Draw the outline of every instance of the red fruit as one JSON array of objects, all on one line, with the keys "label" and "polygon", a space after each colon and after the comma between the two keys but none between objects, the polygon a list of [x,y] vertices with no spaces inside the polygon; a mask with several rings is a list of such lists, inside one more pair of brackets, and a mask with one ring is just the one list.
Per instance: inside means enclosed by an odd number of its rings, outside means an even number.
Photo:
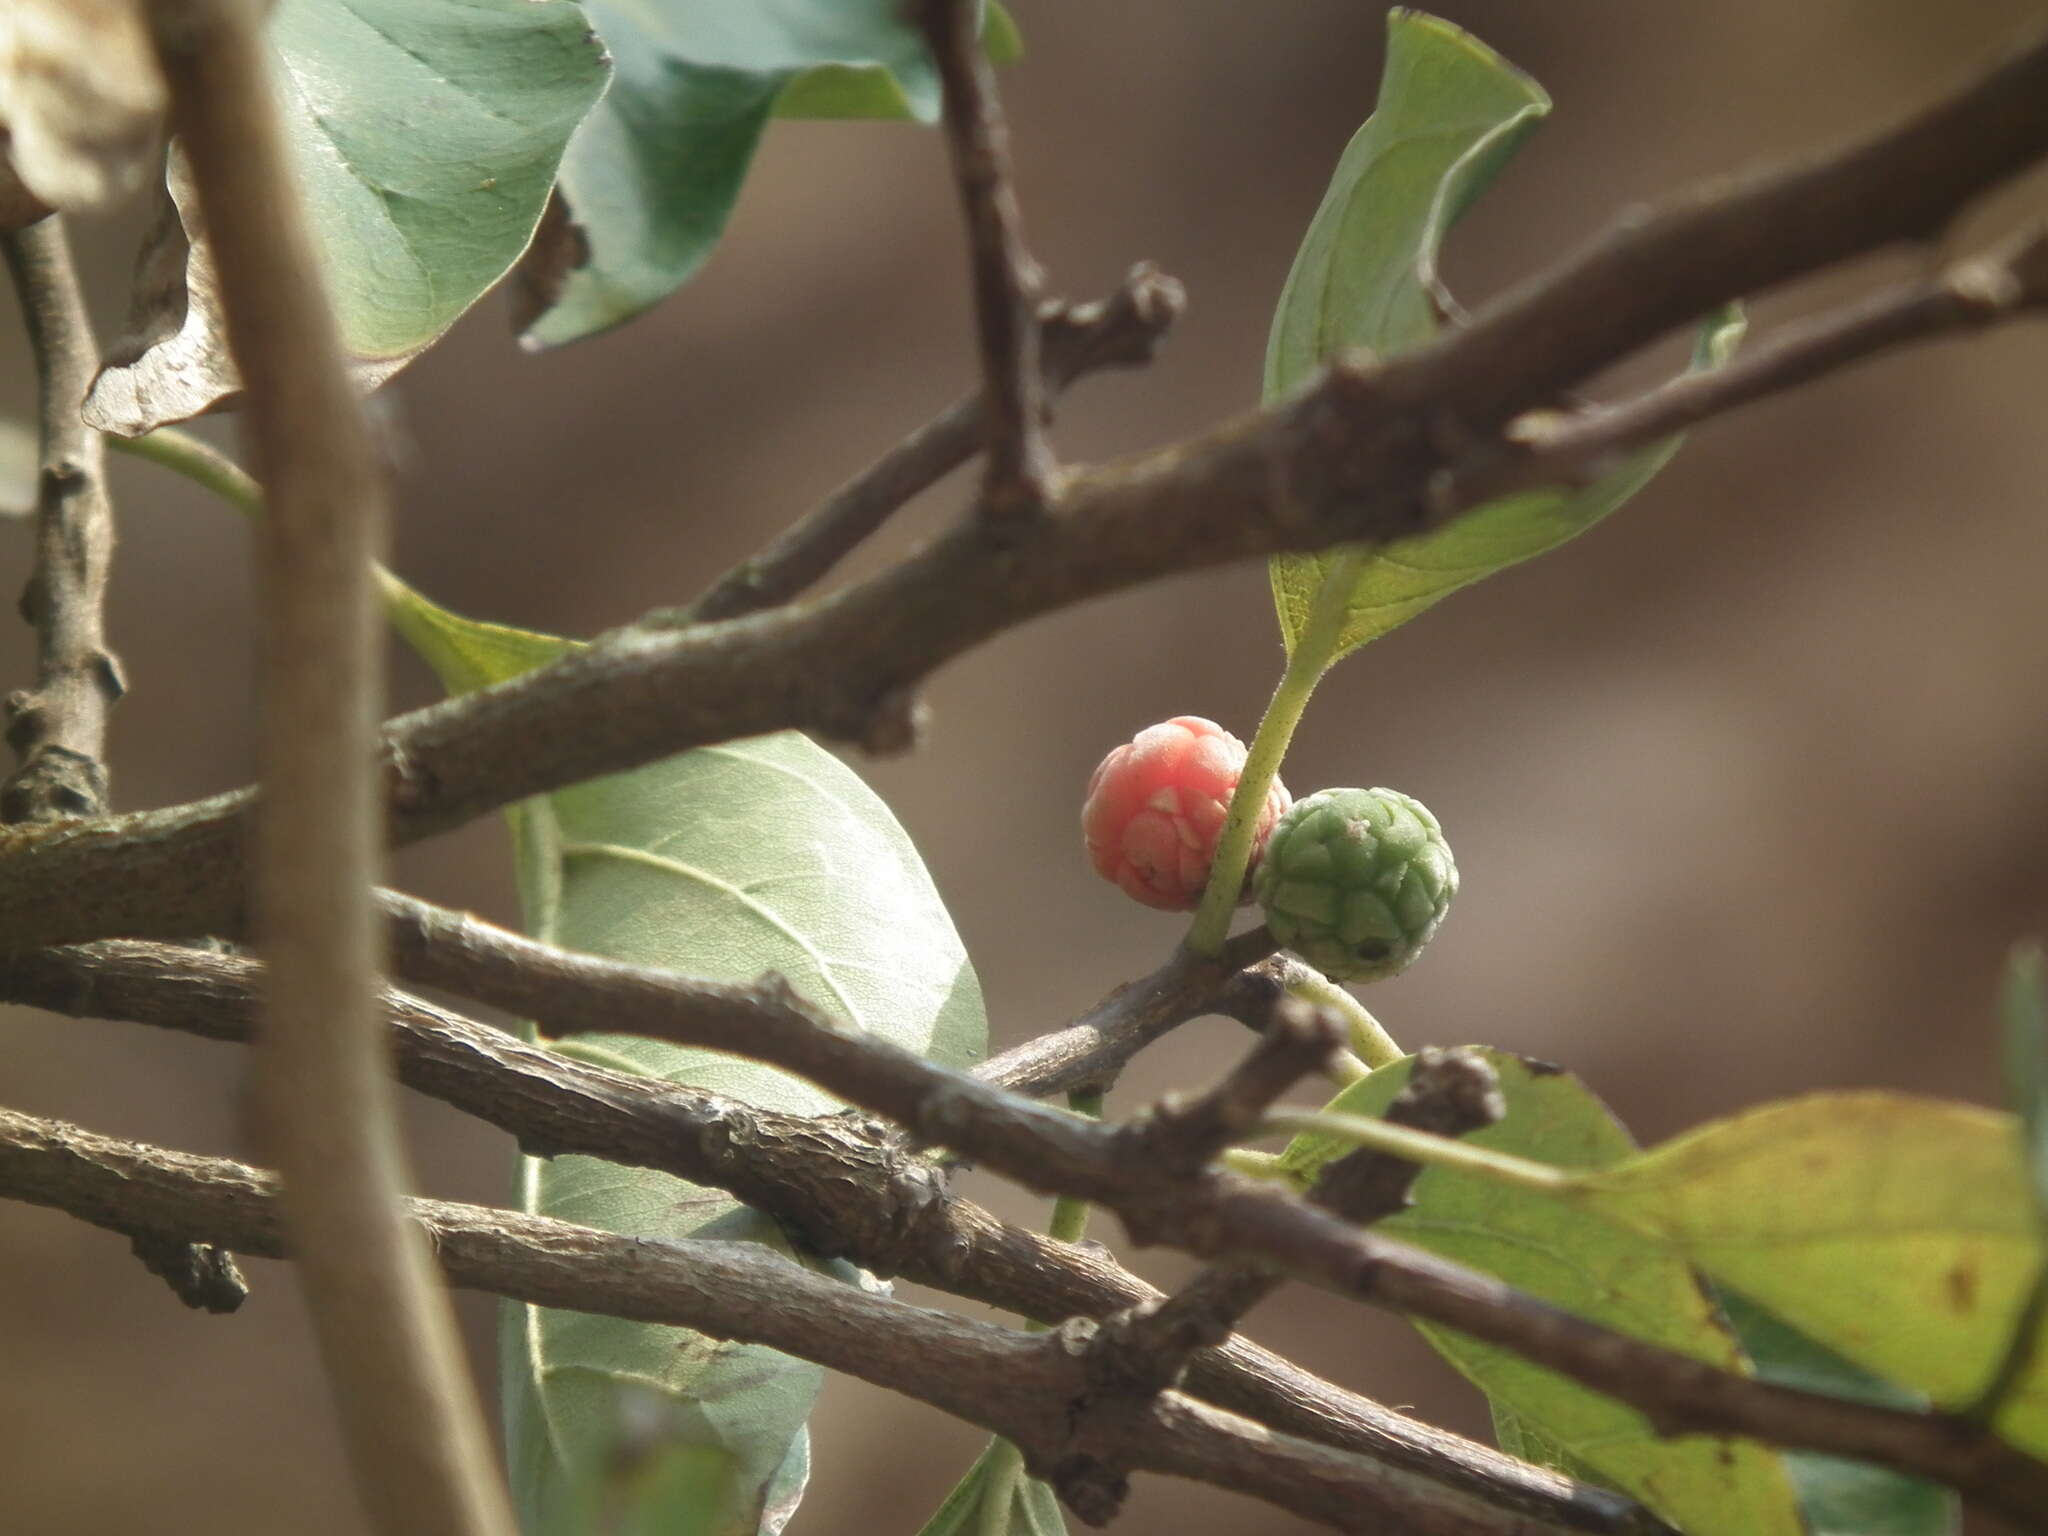
[{"label": "red fruit", "polygon": [[[1137,901],[1163,910],[1191,910],[1199,905],[1227,813],[1246,760],[1245,745],[1213,721],[1184,715],[1150,727],[1103,759],[1090,781],[1082,815],[1083,834],[1095,869]],[[1275,822],[1291,803],[1291,796],[1276,776],[1255,833],[1253,866]]]}]

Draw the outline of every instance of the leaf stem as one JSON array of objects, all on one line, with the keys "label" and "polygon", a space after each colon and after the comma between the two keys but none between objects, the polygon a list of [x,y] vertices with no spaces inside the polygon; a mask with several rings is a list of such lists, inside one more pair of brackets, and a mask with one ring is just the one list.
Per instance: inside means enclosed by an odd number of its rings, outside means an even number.
[{"label": "leaf stem", "polygon": [[1405,1053],[1375,1017],[1350,990],[1304,964],[1287,980],[1290,995],[1315,1005],[1332,1009],[1343,1015],[1349,1028],[1351,1052],[1371,1071],[1404,1059]]},{"label": "leaf stem", "polygon": [[[131,439],[108,434],[104,441],[117,452],[164,467],[220,498],[233,509],[252,519],[264,515],[265,497],[262,485],[232,457],[195,435],[174,427],[164,427]],[[419,594],[378,561],[372,566],[372,577],[389,618],[403,633],[411,602]]]},{"label": "leaf stem", "polygon": [[1218,1160],[1232,1172],[1246,1177],[1263,1180],[1278,1180],[1286,1177],[1280,1154],[1263,1152],[1241,1147],[1225,1149]]},{"label": "leaf stem", "polygon": [[[1013,1442],[999,1438],[990,1445],[987,1474],[976,1519],[977,1536],[1007,1536],[1012,1505],[1025,1474],[1023,1451]],[[1056,1199],[1047,1234],[1060,1243],[1078,1243],[1085,1234],[1091,1203],[1084,1198],[1064,1194]],[[1089,1119],[1100,1119],[1104,1096],[1100,1089],[1079,1089],[1067,1094],[1067,1109]],[[1027,1332],[1045,1332],[1047,1325],[1035,1319],[1026,1319],[1023,1326]]]},{"label": "leaf stem", "polygon": [[1272,783],[1308,701],[1323,674],[1336,659],[1352,587],[1367,552],[1355,546],[1341,549],[1330,564],[1250,747],[1246,764],[1233,798],[1200,908],[1186,942],[1193,953],[1212,958],[1220,954],[1242,891],[1256,827]]},{"label": "leaf stem", "polygon": [[1326,1137],[1426,1165],[1446,1167],[1484,1177],[1498,1183],[1554,1196],[1566,1194],[1576,1187],[1576,1177],[1571,1171],[1395,1124],[1374,1117],[1319,1110],[1276,1108],[1265,1116],[1256,1134]]},{"label": "leaf stem", "polygon": [[246,516],[254,517],[263,513],[263,490],[256,480],[227,454],[189,432],[167,426],[132,439],[110,434],[105,439],[107,446],[123,454],[157,464],[206,489]]},{"label": "leaf stem", "polygon": [[991,1444],[988,1455],[988,1471],[976,1520],[977,1536],[1009,1536],[1011,1508],[1024,1475],[1024,1455],[1018,1444],[1000,1437]]},{"label": "leaf stem", "polygon": [[[1080,1241],[1085,1233],[1090,1207],[1088,1200],[1064,1195],[1057,1198],[1048,1228],[1048,1235],[1058,1242],[1072,1243]],[[1104,1096],[1101,1090],[1085,1089],[1069,1092],[1066,1105],[1072,1112],[1090,1119],[1100,1119]],[[1035,1329],[1043,1325],[1032,1323],[1026,1325]]]}]

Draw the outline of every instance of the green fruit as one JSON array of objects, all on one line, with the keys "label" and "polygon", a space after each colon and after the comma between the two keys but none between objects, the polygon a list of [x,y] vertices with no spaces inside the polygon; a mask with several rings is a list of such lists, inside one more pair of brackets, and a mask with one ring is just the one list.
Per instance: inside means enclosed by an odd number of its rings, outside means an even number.
[{"label": "green fruit", "polygon": [[1437,820],[1423,804],[1393,789],[1326,788],[1296,803],[1275,826],[1256,874],[1254,892],[1278,941],[1335,979],[1381,979],[1406,969],[1437,929],[1458,889],[1458,872]]}]

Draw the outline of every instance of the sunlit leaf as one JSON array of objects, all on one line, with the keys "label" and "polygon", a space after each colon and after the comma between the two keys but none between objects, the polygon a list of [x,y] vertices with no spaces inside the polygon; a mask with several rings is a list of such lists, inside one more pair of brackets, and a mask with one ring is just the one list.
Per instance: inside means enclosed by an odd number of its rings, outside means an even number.
[{"label": "sunlit leaf", "polygon": [[[1816,1095],[1767,1105],[1697,1129],[1586,1180],[1573,1197],[1584,1207],[1663,1239],[1710,1275],[1857,1367],[1955,1410],[1975,1404],[2007,1362],[2048,1251],[2022,1154],[2021,1126],[2015,1117],[1937,1100],[1866,1092]],[[2037,1336],[2004,1394],[1992,1426],[2031,1455],[2048,1455],[2048,1347]]]},{"label": "sunlit leaf", "polygon": [[[1274,317],[1266,362],[1265,397],[1276,400],[1303,385],[1336,354],[1352,348],[1384,358],[1420,345],[1438,332],[1447,298],[1435,274],[1444,236],[1549,112],[1549,99],[1539,86],[1468,34],[1435,18],[1398,10],[1390,15],[1388,52],[1377,108],[1347,148],[1297,256]],[[1646,483],[1677,449],[1676,440],[1642,450],[1591,486],[1520,494],[1468,512],[1437,530],[1387,545],[1370,555],[1355,579],[1337,656],[1400,625],[1459,588],[1556,547],[1614,511]],[[1340,552],[1275,556],[1269,565],[1283,640],[1292,651],[1326,573]],[[1732,352],[1743,326],[1732,309],[1705,323],[1692,361],[1695,369],[1719,367]]]},{"label": "sunlit leaf", "polygon": [[[574,949],[736,982],[772,969],[849,1026],[952,1065],[968,1065],[985,1051],[986,1021],[976,978],[929,877],[893,816],[853,772],[802,735],[787,733],[710,747],[524,803],[513,816],[528,924],[536,935]],[[819,1370],[766,1349],[611,1318],[508,1306],[501,1343],[508,1397],[508,1462],[530,1532],[580,1536],[598,1509],[622,1532],[719,1536],[777,1530],[801,1493],[802,1428],[819,1384]],[[718,1191],[584,1157],[521,1160],[522,1208],[623,1233],[787,1243],[773,1222]],[[393,622],[456,692],[501,680],[566,653],[575,642],[461,618],[394,584],[388,596]],[[822,1091],[763,1065],[632,1037],[586,1036],[559,1048],[591,1060],[782,1110],[823,1114],[840,1106]]]},{"label": "sunlit leaf", "polygon": [[[1433,1166],[1416,1180],[1413,1208],[1375,1227],[1507,1281],[1584,1318],[1727,1368],[1742,1369],[1744,1360],[1689,1266],[1666,1246],[1595,1214],[1469,1173]],[[1692,1536],[1796,1536],[1800,1529],[1792,1488],[1780,1459],[1754,1442],[1697,1435],[1663,1440],[1636,1410],[1491,1344],[1439,1327],[1422,1325],[1432,1344],[1489,1396],[1502,1444],[1524,1455],[1626,1490]],[[1634,1144],[1601,1103],[1572,1075],[1499,1052],[1489,1052],[1507,1098],[1507,1118],[1462,1140],[1562,1167],[1599,1169],[1630,1156]],[[1413,1070],[1406,1059],[1375,1072],[1339,1095],[1331,1110],[1380,1116]],[[1349,1145],[1325,1136],[1303,1135],[1283,1153],[1283,1166],[1302,1183]]]},{"label": "sunlit leaf", "polygon": [[[1873,1465],[1810,1452],[1788,1451],[1783,1453],[1812,1536],[1947,1536],[1956,1528],[1960,1503],[1948,1488]],[[1895,1408],[1922,1409],[1926,1400],[1871,1376],[1793,1329],[1745,1297],[1724,1288],[1717,1294],[1759,1378],[1781,1385]]]},{"label": "sunlit leaf", "polygon": [[[280,0],[268,24],[291,170],[324,265],[340,328],[360,385],[372,388],[433,342],[513,265],[535,231],[569,135],[605,87],[605,61],[580,8],[561,0]],[[85,411],[95,427],[132,436],[231,401],[240,388],[225,346],[213,274],[194,200],[174,172],[162,220],[140,261],[125,361],[102,372]]]}]

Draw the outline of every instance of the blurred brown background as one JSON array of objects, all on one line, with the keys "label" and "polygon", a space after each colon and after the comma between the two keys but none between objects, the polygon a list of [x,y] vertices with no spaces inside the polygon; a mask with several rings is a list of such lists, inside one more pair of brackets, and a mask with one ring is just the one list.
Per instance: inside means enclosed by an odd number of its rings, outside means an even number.
[{"label": "blurred brown background", "polygon": [[[1771,1094],[1870,1083],[1994,1100],[1987,1001],[2006,945],[2048,926],[2047,334],[2020,327],[1871,366],[1708,430],[1628,513],[1564,552],[1463,595],[1345,664],[1311,712],[1286,775],[1293,787],[1386,782],[1426,797],[1455,840],[1465,891],[1429,962],[1369,999],[1404,1043],[1486,1041],[1570,1063],[1647,1139]],[[407,446],[395,564],[458,610],[579,634],[686,597],[971,380],[960,236],[937,137],[896,126],[780,126],[772,132],[723,250],[693,287],[635,326],[553,356],[519,357],[493,300],[389,390]],[[1006,77],[1030,239],[1060,291],[1090,297],[1147,257],[1188,283],[1192,309],[1151,373],[1094,380],[1072,396],[1057,437],[1067,456],[1095,458],[1166,441],[1254,401],[1270,304],[1336,155],[1373,100],[1382,8],[1335,0],[1258,7],[1221,0],[1018,0],[1031,57]],[[1089,875],[1075,836],[1079,789],[1100,753],[1152,719],[1196,711],[1249,734],[1280,661],[1261,570],[1176,581],[1036,624],[943,671],[930,690],[936,726],[918,757],[863,766],[917,838],[981,968],[1000,1046],[1050,1026],[1164,956],[1178,930]],[[253,1301],[228,1321],[187,1313],[106,1234],[41,1210],[0,1206],[0,1529],[28,1536],[360,1531],[288,1271],[255,1263]],[[1634,199],[1860,130],[1979,66],[2040,13],[2028,0],[1817,0],[1682,6],[1439,0],[1443,10],[1538,76],[1560,103],[1551,124],[1466,226],[1450,270],[1468,302],[1571,247]],[[133,684],[115,727],[116,796],[133,809],[245,783],[251,774],[244,534],[231,515],[150,469],[117,464],[123,542],[111,626]],[[190,1149],[246,1154],[232,1049],[12,1011],[0,1020],[0,1102]],[[835,1382],[821,1411],[813,1494],[793,1529],[818,1535],[915,1531],[981,1437],[915,1405]],[[1481,1434],[1483,1409],[1396,1321],[1300,1294],[1254,1318],[1255,1334],[1388,1401]],[[491,822],[402,855],[397,877],[417,891],[511,915],[499,828]],[[509,1147],[498,1135],[421,1105],[416,1150],[422,1185],[452,1198],[502,1200]],[[1144,1479],[1124,1529],[1296,1529],[1248,1503]],[[1209,1073],[1242,1039],[1215,1022],[1194,1026],[1140,1064],[1119,1105]],[[110,332],[128,259],[125,226],[80,231]],[[1764,324],[1910,266],[1896,257],[1758,306]],[[19,415],[30,398],[13,314],[0,318],[0,405]],[[1971,222],[1977,236],[2048,202],[2040,177]],[[955,513],[955,483],[892,531],[884,554]],[[0,624],[0,678],[27,677],[26,632]],[[431,697],[421,669],[397,659],[393,708]],[[26,568],[26,529],[0,528],[10,591]],[[972,1190],[1026,1220],[1040,1208],[979,1179]],[[462,1300],[486,1374],[489,1304]]]}]

